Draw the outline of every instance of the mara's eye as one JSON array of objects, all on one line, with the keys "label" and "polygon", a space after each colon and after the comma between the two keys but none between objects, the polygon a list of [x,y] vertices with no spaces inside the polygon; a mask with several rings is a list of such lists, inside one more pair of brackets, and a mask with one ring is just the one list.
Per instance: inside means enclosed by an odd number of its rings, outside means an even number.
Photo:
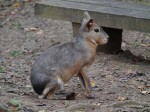
[{"label": "mara's eye", "polygon": [[93,30],[97,33],[98,31],[99,33],[99,29],[97,28]]}]

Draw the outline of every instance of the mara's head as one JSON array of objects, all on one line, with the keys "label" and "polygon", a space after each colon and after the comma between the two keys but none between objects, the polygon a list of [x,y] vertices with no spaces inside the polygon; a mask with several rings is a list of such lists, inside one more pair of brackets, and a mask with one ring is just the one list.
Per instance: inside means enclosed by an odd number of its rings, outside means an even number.
[{"label": "mara's head", "polygon": [[108,40],[108,36],[103,30],[100,26],[95,23],[93,18],[91,18],[88,12],[84,12],[84,13],[81,23],[80,31],[79,31],[81,35],[89,41],[93,43],[94,44],[101,45],[106,44]]}]

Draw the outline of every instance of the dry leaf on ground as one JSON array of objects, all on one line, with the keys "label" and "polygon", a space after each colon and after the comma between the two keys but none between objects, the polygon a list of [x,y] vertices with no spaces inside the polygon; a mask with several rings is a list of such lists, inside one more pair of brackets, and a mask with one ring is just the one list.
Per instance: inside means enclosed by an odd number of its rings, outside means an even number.
[{"label": "dry leaf on ground", "polygon": [[123,101],[128,100],[128,99],[129,98],[120,96],[117,98],[119,101]]},{"label": "dry leaf on ground", "polygon": [[141,91],[142,94],[150,94],[150,91]]}]

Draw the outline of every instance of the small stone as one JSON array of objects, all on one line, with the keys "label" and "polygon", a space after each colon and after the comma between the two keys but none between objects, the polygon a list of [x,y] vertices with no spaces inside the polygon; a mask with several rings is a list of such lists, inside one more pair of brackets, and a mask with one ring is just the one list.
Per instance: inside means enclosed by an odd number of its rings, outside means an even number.
[{"label": "small stone", "polygon": [[31,85],[26,85],[27,88],[31,88]]},{"label": "small stone", "polygon": [[16,12],[11,12],[12,15],[16,14],[14,13]]},{"label": "small stone", "polygon": [[29,31],[29,29],[28,28],[24,28],[24,31]]}]

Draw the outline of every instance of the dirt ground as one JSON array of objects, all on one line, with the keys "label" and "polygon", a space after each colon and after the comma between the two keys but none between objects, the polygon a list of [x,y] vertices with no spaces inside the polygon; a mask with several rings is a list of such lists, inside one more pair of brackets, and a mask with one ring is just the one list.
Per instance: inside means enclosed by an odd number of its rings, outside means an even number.
[{"label": "dirt ground", "polygon": [[[75,77],[68,83],[65,86],[66,91],[71,92],[73,91],[78,94],[75,100],[60,100],[38,99],[37,96],[33,90],[30,81],[30,69],[31,65],[40,54],[44,50],[50,46],[66,42],[71,41],[72,37],[72,27],[70,22],[51,20],[40,18],[34,17],[34,3],[28,3],[21,7],[15,6],[17,7],[12,6],[2,9],[1,10],[1,15],[4,19],[0,26],[0,112],[6,112],[5,110],[10,110],[22,112],[150,112],[150,34],[143,33],[130,31],[123,31],[123,42],[122,47],[125,52],[121,53],[117,55],[110,55],[102,53],[98,53],[95,60],[93,64],[88,71],[89,76],[93,88],[93,92],[97,98],[93,99],[88,99],[83,96],[81,90],[80,83],[77,77]],[[19,106],[14,106],[10,101],[15,100]]]}]

